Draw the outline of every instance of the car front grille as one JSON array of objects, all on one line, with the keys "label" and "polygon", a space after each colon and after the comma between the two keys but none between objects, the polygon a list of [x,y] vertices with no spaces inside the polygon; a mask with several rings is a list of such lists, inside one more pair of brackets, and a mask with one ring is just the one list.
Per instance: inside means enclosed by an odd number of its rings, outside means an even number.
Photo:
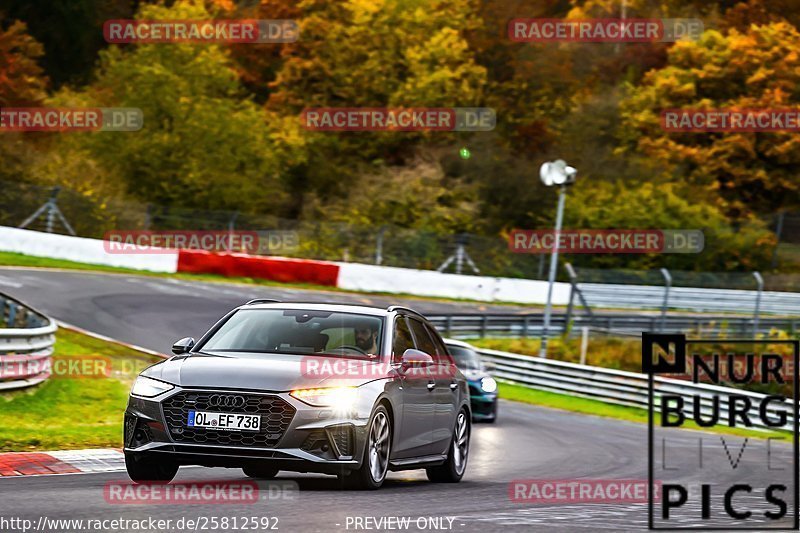
[{"label": "car front grille", "polygon": [[[235,446],[274,447],[280,440],[288,428],[295,414],[295,408],[279,397],[272,395],[204,391],[200,392],[190,391],[182,391],[163,401],[162,406],[166,424],[170,435],[175,442]],[[253,414],[261,414],[261,426],[259,432],[250,431],[220,430],[209,428],[196,428],[187,426],[189,410],[230,413]]]}]

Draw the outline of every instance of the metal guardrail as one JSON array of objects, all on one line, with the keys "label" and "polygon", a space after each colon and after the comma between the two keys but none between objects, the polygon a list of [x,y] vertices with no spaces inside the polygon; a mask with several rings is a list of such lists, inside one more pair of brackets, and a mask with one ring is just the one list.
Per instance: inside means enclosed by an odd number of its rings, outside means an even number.
[{"label": "metal guardrail", "polygon": [[[669,309],[697,312],[717,312],[752,313],[757,306],[758,292],[753,290],[744,290],[678,287],[669,287],[668,304]],[[665,287],[641,285],[629,285],[586,283],[579,282],[578,286],[589,305],[595,308],[615,308],[660,309],[665,296]],[[800,293],[770,291],[766,291],[761,294],[758,304],[761,313],[792,315],[800,314]]]},{"label": "metal guardrail", "polygon": [[50,376],[51,360],[55,342],[56,322],[16,300],[0,293],[0,391],[28,387],[42,382]]},{"label": "metal guardrail", "polygon": [[[754,331],[754,321],[752,317],[681,315],[669,315],[599,314],[595,313],[591,315],[573,315],[570,319],[572,331],[577,332],[584,326],[602,333],[639,336],[643,331],[670,333],[692,332],[698,336],[713,337],[744,335],[752,336]],[[515,337],[538,336],[542,333],[543,314],[459,314],[457,315],[427,315],[428,319],[447,337],[458,338],[493,337]],[[758,333],[768,333],[775,328],[793,333],[800,330],[800,316],[793,318],[761,318],[758,323]],[[567,326],[567,314],[554,314],[551,318],[550,332],[557,334],[563,334]]]},{"label": "metal guardrail", "polygon": [[[477,349],[484,361],[494,364],[493,376],[502,380],[542,390],[597,400],[601,402],[648,409],[648,375],[552,360],[487,349]],[[654,384],[656,412],[662,394],[679,395],[684,398],[684,413],[688,419],[692,419],[694,402],[699,401],[701,414],[708,418],[712,413],[712,401],[715,396],[720,397],[720,414],[722,421],[728,417],[728,397],[733,394],[749,397],[753,403],[748,415],[756,428],[767,428],[759,414],[760,401],[765,395],[737,389],[666,378],[655,377]],[[772,429],[793,430],[793,410],[790,401],[780,403],[772,403],[767,411],[770,420],[778,420],[779,409],[787,412],[787,423],[781,427],[768,427]]]}]

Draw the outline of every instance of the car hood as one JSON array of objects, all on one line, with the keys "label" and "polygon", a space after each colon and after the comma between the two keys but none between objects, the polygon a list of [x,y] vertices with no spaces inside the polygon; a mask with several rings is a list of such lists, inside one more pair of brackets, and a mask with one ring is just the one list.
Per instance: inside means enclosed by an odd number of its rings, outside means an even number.
[{"label": "car hood", "polygon": [[145,369],[142,375],[184,387],[228,388],[273,391],[287,391],[299,388],[345,386],[358,386],[367,382],[391,376],[394,370],[377,361],[369,361],[337,357],[309,356],[289,354],[233,353],[194,353],[190,355],[176,356]]},{"label": "car hood", "polygon": [[483,370],[471,369],[461,369],[462,372],[467,380],[471,382],[480,381],[482,378],[490,376],[487,372]]}]

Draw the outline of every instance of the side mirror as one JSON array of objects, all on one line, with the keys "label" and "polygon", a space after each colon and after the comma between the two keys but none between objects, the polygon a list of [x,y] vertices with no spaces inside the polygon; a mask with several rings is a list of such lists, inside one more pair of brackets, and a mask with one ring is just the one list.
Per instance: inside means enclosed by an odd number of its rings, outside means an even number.
[{"label": "side mirror", "polygon": [[172,350],[173,354],[180,355],[189,352],[195,344],[195,340],[191,337],[186,337],[175,342],[172,346]]},{"label": "side mirror", "polygon": [[412,366],[423,367],[431,365],[435,362],[434,361],[431,355],[419,350],[409,348],[402,354],[401,363],[404,368],[414,367]]}]

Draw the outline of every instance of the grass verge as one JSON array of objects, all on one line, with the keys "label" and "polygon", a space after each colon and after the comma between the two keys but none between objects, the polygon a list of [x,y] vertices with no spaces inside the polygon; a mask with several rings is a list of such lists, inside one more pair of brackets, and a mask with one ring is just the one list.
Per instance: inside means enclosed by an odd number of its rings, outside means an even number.
[{"label": "grass verge", "polygon": [[106,356],[112,361],[109,376],[76,378],[54,376],[38,386],[0,394],[0,451],[26,451],[76,449],[102,447],[122,447],[122,420],[131,384],[140,370],[161,359],[155,356],[135,351],[125,347],[61,328],[57,333],[54,358],[86,360],[85,356]]},{"label": "grass verge", "polygon": [[[573,412],[646,424],[648,420],[648,414],[646,410],[633,407],[603,403],[595,400],[534,389],[504,382],[499,382],[499,395],[503,399]],[[712,428],[701,427],[692,421],[686,421],[681,428],[714,433],[734,435],[740,437],[787,439],[791,437],[791,432],[767,431],[762,431],[739,428],[732,428],[725,426],[716,426]]]}]

